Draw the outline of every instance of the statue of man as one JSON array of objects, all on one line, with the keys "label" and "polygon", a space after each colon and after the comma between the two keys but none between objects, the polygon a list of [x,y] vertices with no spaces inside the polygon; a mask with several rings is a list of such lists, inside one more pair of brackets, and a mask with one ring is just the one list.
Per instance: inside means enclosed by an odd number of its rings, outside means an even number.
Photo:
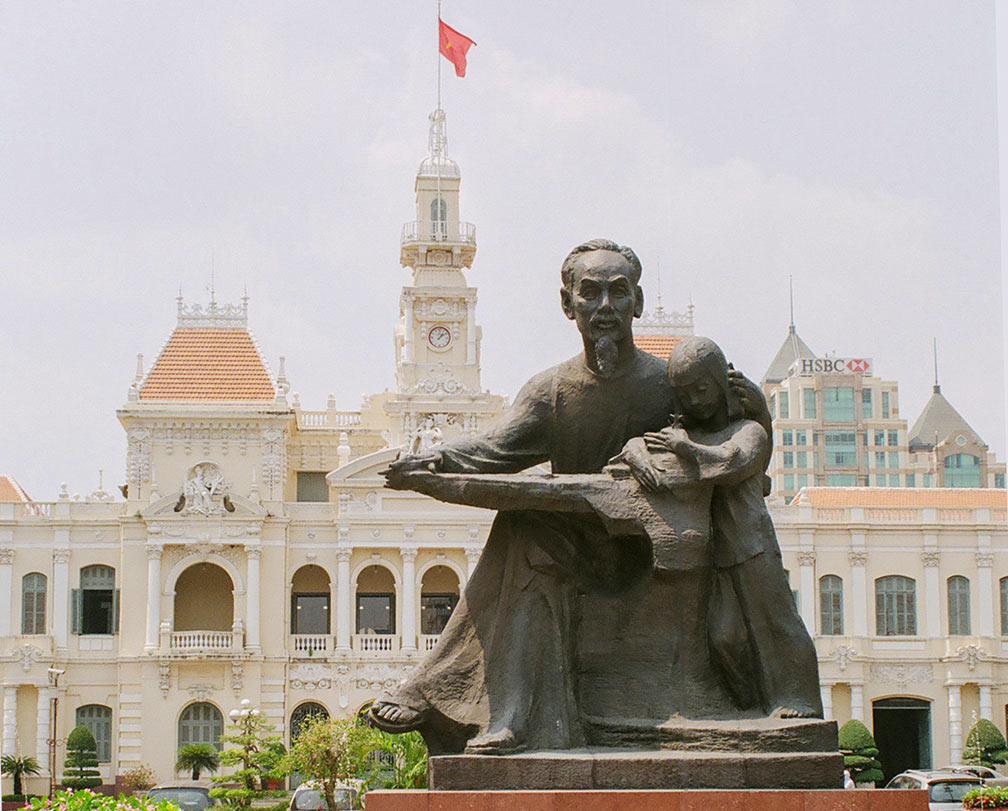
[{"label": "statue of man", "polygon": [[[432,752],[506,753],[526,749],[569,748],[584,744],[575,698],[572,668],[577,595],[587,589],[613,593],[628,586],[650,568],[650,551],[636,537],[619,544],[594,516],[528,511],[501,511],[495,520],[479,562],[435,649],[395,692],[376,701],[370,712],[371,723],[390,732],[421,731]],[[462,438],[394,462],[386,473],[390,487],[401,485],[401,474],[416,470],[457,473],[513,473],[549,460],[555,473],[598,473],[629,439],[666,426],[673,399],[663,361],[634,347],[631,322],[643,312],[640,262],[632,250],[607,240],[593,240],[575,248],[562,263],[561,306],[566,317],[574,321],[582,336],[583,353],[533,377],[520,391],[512,408],[498,426],[483,436]]]}]

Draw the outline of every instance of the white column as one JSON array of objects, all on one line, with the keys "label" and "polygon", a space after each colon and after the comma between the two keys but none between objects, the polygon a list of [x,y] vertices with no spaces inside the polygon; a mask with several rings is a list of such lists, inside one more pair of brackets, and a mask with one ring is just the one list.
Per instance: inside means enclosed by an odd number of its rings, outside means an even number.
[{"label": "white column", "polygon": [[16,598],[12,586],[14,549],[10,548],[1,548],[0,553],[0,637],[8,636],[18,632],[12,629],[12,619],[13,605]]},{"label": "white column", "polygon": [[961,687],[957,685],[947,685],[949,720],[948,724],[949,744],[949,761],[958,762],[961,758],[963,746],[962,739],[961,694]]},{"label": "white column", "polygon": [[54,549],[53,554],[53,573],[52,596],[53,615],[52,624],[55,648],[59,650],[66,650],[68,643],[69,604],[70,589],[69,578],[69,561],[70,549]]},{"label": "white column", "polygon": [[414,298],[412,294],[403,294],[405,322],[404,327],[404,355],[403,362],[408,363],[414,363]]},{"label": "white column", "polygon": [[[416,618],[417,614],[416,581],[415,562],[418,551],[416,547],[402,547],[400,551],[402,559],[403,574],[401,610],[401,649],[405,652],[415,652],[417,648]],[[410,536],[412,528],[407,528]]]},{"label": "white column", "polygon": [[3,692],[2,719],[2,748],[3,754],[15,754],[17,691],[17,686],[5,686]]},{"label": "white column", "polygon": [[980,684],[979,687],[979,705],[980,717],[996,723],[993,717],[992,692],[992,686]]},{"label": "white column", "polygon": [[848,556],[851,567],[851,596],[850,600],[853,614],[853,636],[858,637],[869,637],[868,618],[868,600],[866,580],[866,563],[867,553],[862,550],[852,550]]},{"label": "white column", "polygon": [[863,685],[851,683],[850,687],[851,699],[851,718],[858,720],[864,723],[865,719],[864,714],[864,708]]},{"label": "white column", "polygon": [[466,299],[466,306],[467,352],[466,363],[471,365],[476,363],[476,328],[474,316],[475,300],[470,300]]},{"label": "white column", "polygon": [[921,553],[925,569],[924,615],[925,619],[924,635],[929,638],[935,638],[943,636],[940,624],[940,608],[941,596],[939,578],[939,569],[940,553],[935,549],[927,549]]},{"label": "white column", "polygon": [[831,684],[821,684],[820,689],[821,697],[823,708],[823,716],[824,720],[833,720],[832,686]]},{"label": "white column", "polygon": [[815,616],[816,610],[815,567],[816,553],[809,549],[798,551],[798,559],[800,566],[799,591],[800,614],[808,632],[813,637],[816,633],[816,621]]},{"label": "white column", "polygon": [[[352,605],[354,594],[350,580],[350,567],[351,549],[348,545],[337,548],[337,592],[336,615],[336,651],[349,654],[351,647],[351,627]],[[347,530],[339,529],[340,536],[344,536]]]},{"label": "white column", "polygon": [[164,547],[160,544],[150,543],[146,545],[147,557],[147,589],[145,653],[152,653],[158,649],[161,606],[161,560]]},{"label": "white column", "polygon": [[978,569],[976,595],[971,606],[971,614],[974,621],[973,626],[981,637],[993,637],[995,633],[994,616],[1000,614],[999,605],[995,605],[994,596],[994,582],[992,569],[993,555],[988,549],[976,552],[976,560]]},{"label": "white column", "polygon": [[250,651],[256,652],[260,651],[260,563],[262,548],[258,545],[246,546],[247,558],[246,620],[245,622],[246,646]]},{"label": "white column", "polygon": [[51,721],[50,710],[50,702],[53,692],[51,688],[39,688],[37,697],[36,756],[39,765],[43,767],[42,774],[49,775],[49,746],[48,741],[50,734],[50,725]]}]

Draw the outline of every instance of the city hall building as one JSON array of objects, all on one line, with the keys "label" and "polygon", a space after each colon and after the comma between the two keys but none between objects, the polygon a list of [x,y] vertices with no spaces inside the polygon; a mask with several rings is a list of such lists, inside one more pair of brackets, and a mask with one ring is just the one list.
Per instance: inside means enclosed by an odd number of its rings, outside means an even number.
[{"label": "city hall building", "polygon": [[[9,477],[0,477],[0,676],[3,753],[35,756],[44,773],[26,780],[29,792],[47,790],[51,751],[61,774],[65,736],[79,723],[95,733],[102,777],[107,784],[142,762],[170,780],[178,746],[218,740],[230,710],[249,697],[288,741],[309,712],[346,717],[401,679],[434,644],[479,558],[493,514],[384,488],[380,472],[401,450],[418,451],[487,429],[506,405],[481,387],[477,292],[465,280],[476,251],[475,228],[459,218],[460,169],[445,153],[444,116],[432,114],[430,149],[415,178],[416,218],[401,230],[401,263],[410,273],[394,329],[395,388],[366,399],[359,411],[305,410],[290,392],[282,358],[274,374],[250,332],[248,304],[178,305],[175,327],[149,370],[141,363],[118,416],[128,439],[125,501],[100,489],[81,499],[62,491],[54,501],[34,501]],[[897,431],[898,481],[863,488],[872,466],[841,482],[818,481],[818,468],[810,465],[790,504],[776,496],[770,503],[796,601],[818,649],[827,718],[859,718],[875,730],[889,774],[907,765],[939,765],[959,759],[964,731],[975,717],[988,717],[1004,730],[1008,691],[1008,547],[1004,489],[907,486],[914,453],[935,456],[958,447],[955,432],[923,449],[895,412],[895,384],[872,388],[870,432]],[[664,357],[680,335],[692,333],[692,313],[666,312],[659,304],[636,328],[640,348]],[[806,376],[783,376],[794,415],[799,416]],[[788,425],[779,388],[770,392],[781,431],[814,430]],[[815,421],[827,415],[818,391]]]}]

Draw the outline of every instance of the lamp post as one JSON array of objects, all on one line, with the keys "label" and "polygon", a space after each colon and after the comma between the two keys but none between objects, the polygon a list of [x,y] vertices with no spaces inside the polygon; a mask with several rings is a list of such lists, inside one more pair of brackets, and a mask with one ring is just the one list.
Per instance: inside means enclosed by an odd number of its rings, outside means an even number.
[{"label": "lamp post", "polygon": [[50,667],[47,671],[49,681],[53,691],[50,701],[50,737],[46,740],[49,747],[49,798],[52,798],[55,792],[56,778],[56,762],[57,730],[58,686],[60,676],[66,671],[55,667]]}]

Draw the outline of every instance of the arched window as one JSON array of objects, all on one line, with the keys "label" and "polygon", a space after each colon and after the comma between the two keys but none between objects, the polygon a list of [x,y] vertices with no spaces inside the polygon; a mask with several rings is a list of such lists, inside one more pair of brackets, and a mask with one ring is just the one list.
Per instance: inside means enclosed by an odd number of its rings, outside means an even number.
[{"label": "arched window", "polygon": [[1008,576],[1000,579],[999,583],[1000,589],[1000,604],[1001,626],[1001,635],[1008,636]]},{"label": "arched window", "polygon": [[904,576],[892,575],[879,578],[875,581],[876,611],[876,632],[877,636],[916,635],[916,613],[915,580]]},{"label": "arched window", "polygon": [[949,635],[963,635],[967,636],[971,634],[969,581],[965,576],[951,576],[947,581],[948,631]]},{"label": "arched window", "polygon": [[358,576],[356,595],[357,601],[356,624],[357,634],[374,635],[391,635],[396,633],[395,612],[395,580],[389,569],[380,565],[373,565],[365,568]]},{"label": "arched window", "polygon": [[118,606],[119,590],[115,588],[115,569],[101,564],[84,567],[80,570],[80,589],[72,589],[71,602],[71,624],[72,632],[78,634],[114,634],[118,632]]},{"label": "arched window", "polygon": [[306,565],[298,569],[292,578],[291,593],[291,634],[323,635],[330,633],[330,579],[324,568],[316,565]]},{"label": "arched window", "polygon": [[453,570],[446,566],[437,565],[430,568],[423,575],[421,587],[421,635],[440,635],[459,599],[459,582],[458,577]]},{"label": "arched window", "polygon": [[975,455],[964,453],[950,455],[944,459],[944,487],[973,487],[978,488],[982,486],[981,477],[981,460]]},{"label": "arched window", "polygon": [[820,608],[820,617],[821,635],[843,635],[843,590],[841,577],[834,575],[824,575],[819,582]]},{"label": "arched window", "polygon": [[433,234],[435,238],[442,238],[446,236],[447,207],[446,202],[442,197],[435,197],[431,203],[431,218]]},{"label": "arched window", "polygon": [[22,635],[42,634],[46,633],[46,576],[40,573],[35,572],[25,575],[22,579]]},{"label": "arched window", "polygon": [[112,722],[112,709],[103,705],[91,704],[76,708],[76,725],[82,725],[88,728],[94,737],[97,745],[96,755],[99,762],[106,763],[111,762]]},{"label": "arched window", "polygon": [[196,702],[185,707],[180,715],[178,725],[178,748],[187,744],[204,743],[209,743],[220,751],[223,747],[219,739],[223,733],[223,718],[221,713],[214,705],[207,702]]},{"label": "arched window", "polygon": [[316,702],[306,702],[301,704],[292,712],[290,722],[290,741],[292,745],[297,738],[305,724],[308,718],[329,719],[329,714],[326,708],[322,705]]}]

